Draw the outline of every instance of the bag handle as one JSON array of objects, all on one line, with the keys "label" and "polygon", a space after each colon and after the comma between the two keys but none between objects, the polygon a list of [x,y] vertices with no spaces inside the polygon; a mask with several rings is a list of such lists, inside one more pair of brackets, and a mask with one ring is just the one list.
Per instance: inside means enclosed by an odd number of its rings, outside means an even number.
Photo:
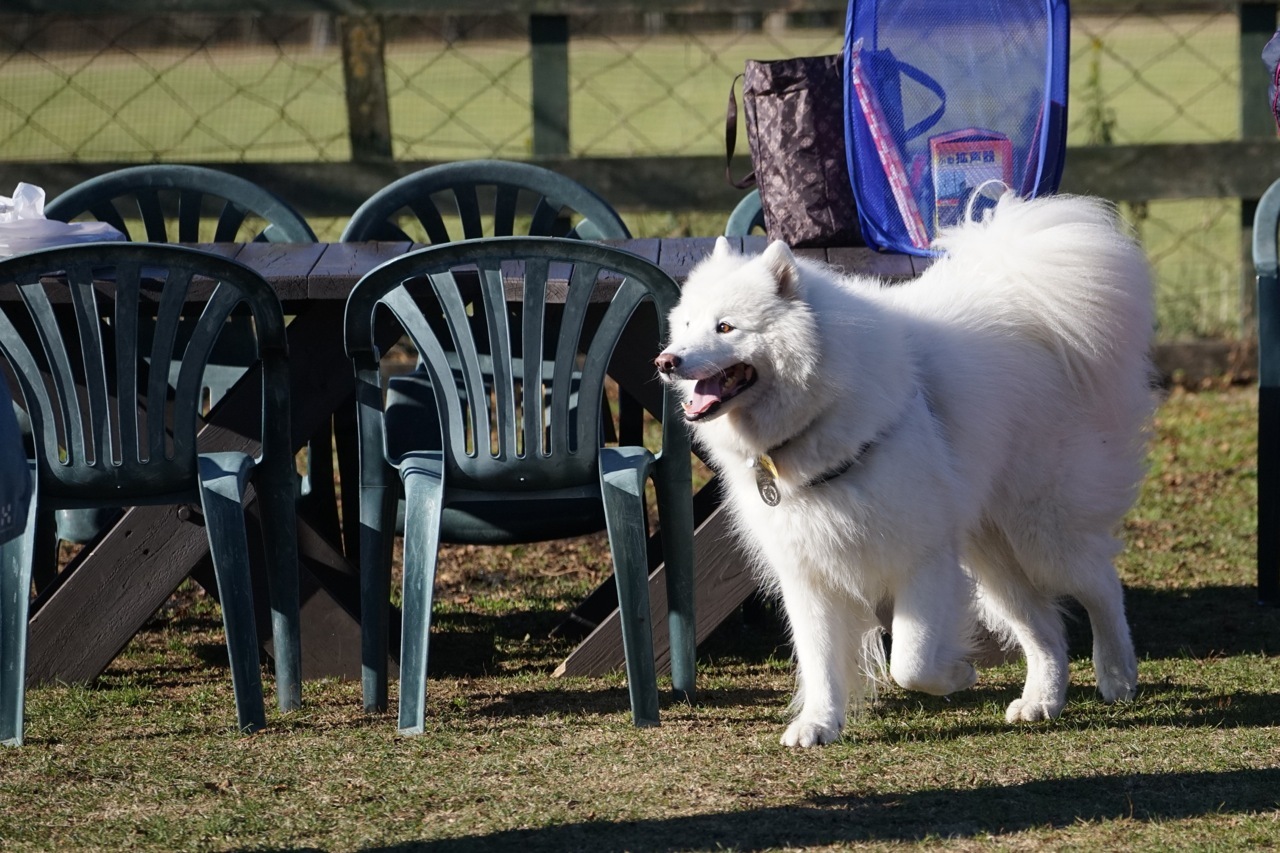
[{"label": "bag handle", "polygon": [[736,180],[732,177],[731,166],[732,159],[736,145],[737,131],[737,118],[738,110],[735,92],[736,83],[743,78],[744,74],[738,74],[731,83],[726,112],[726,128],[725,132],[726,150],[726,163],[725,172],[726,178],[731,185],[739,189],[747,189],[756,185],[756,177],[754,169],[740,180]]},{"label": "bag handle", "polygon": [[933,113],[904,131],[904,141],[913,139],[933,127],[942,117],[945,111],[946,103],[946,95],[945,91],[938,81],[920,69],[898,60],[894,56],[894,61],[901,73],[917,82],[934,93],[939,99],[939,104]]}]

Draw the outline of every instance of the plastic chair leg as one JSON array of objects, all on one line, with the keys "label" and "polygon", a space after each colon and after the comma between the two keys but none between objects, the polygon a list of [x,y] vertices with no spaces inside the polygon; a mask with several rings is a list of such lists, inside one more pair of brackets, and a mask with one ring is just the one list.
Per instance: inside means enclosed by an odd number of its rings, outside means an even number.
[{"label": "plastic chair leg", "polygon": [[244,522],[243,491],[254,462],[247,455],[235,453],[203,454],[199,461],[201,500],[222,609],[240,732],[248,733],[265,728],[266,723],[249,564],[248,539]]},{"label": "plastic chair leg", "polygon": [[644,485],[653,456],[641,448],[618,448],[602,450],[600,465],[605,514],[618,594],[629,693],[634,724],[638,726],[652,726],[659,724],[659,707],[653,646],[648,579],[647,539],[645,526]]},{"label": "plastic chair leg", "polygon": [[398,727],[401,734],[420,734],[424,731],[429,637],[443,495],[443,467],[438,452],[425,459],[409,460],[401,464],[400,471],[404,483],[406,506],[404,545],[403,611],[400,668],[400,694]]},{"label": "plastic chair leg", "polygon": [[256,484],[262,517],[262,536],[265,552],[269,599],[270,603],[277,701],[278,708],[286,713],[301,707],[301,646],[298,539],[297,534],[297,504],[294,497],[296,475],[290,458],[282,457],[279,470],[270,473],[260,466],[257,470]]},{"label": "plastic chair leg", "polygon": [[32,539],[35,521],[34,497],[29,511],[26,533],[0,544],[0,744],[19,747],[24,740],[25,663],[28,633],[28,619],[33,557]]},{"label": "plastic chair leg", "polygon": [[655,479],[668,602],[669,643],[673,690],[678,698],[692,703],[696,696],[696,651],[695,592],[693,558],[694,530],[692,496],[689,486],[691,479],[689,458],[665,455],[654,464],[658,470]]},{"label": "plastic chair leg", "polygon": [[394,534],[395,515],[400,486],[385,483],[375,485],[361,485],[359,501],[360,523],[359,547],[362,677],[362,692],[364,709],[369,712],[384,712],[388,706],[389,603],[391,578],[390,567]]}]

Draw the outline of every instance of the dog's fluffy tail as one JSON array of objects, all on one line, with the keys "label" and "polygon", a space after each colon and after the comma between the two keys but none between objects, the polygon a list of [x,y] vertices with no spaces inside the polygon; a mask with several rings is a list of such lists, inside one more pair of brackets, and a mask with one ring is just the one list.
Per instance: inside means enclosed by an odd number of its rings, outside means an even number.
[{"label": "dog's fluffy tail", "polygon": [[935,245],[947,253],[926,275],[939,290],[952,290],[945,298],[951,305],[977,307],[986,322],[996,322],[1020,334],[1031,335],[1058,354],[1072,378],[1103,392],[1120,390],[1095,386],[1149,380],[1148,350],[1154,322],[1151,272],[1144,253],[1109,203],[1096,198],[1063,195],[1024,200],[1007,193],[981,221],[970,221],[940,232]]}]

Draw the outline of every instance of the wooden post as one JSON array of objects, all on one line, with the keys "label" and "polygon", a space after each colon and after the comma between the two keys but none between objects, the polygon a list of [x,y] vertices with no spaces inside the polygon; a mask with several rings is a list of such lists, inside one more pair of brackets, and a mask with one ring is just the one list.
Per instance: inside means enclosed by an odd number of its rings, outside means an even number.
[{"label": "wooden post", "polygon": [[532,15],[530,19],[532,107],[533,134],[532,151],[535,158],[554,158],[567,157],[569,153],[569,87],[568,54],[569,20],[567,16]]},{"label": "wooden post", "polygon": [[[1277,28],[1277,2],[1245,2],[1239,6],[1240,58],[1241,135],[1244,140],[1274,139],[1276,135],[1276,122],[1268,106],[1269,77],[1261,58],[1263,49]],[[1252,226],[1258,203],[1257,195],[1241,197],[1241,256],[1240,309],[1241,333],[1245,339],[1255,338],[1257,330],[1256,288],[1251,249]],[[1258,193],[1265,189],[1270,177],[1259,184]]]},{"label": "wooden post", "polygon": [[391,160],[393,156],[384,55],[384,40],[381,20],[375,16],[357,17],[342,16],[338,20],[341,42],[352,161],[362,162]]}]

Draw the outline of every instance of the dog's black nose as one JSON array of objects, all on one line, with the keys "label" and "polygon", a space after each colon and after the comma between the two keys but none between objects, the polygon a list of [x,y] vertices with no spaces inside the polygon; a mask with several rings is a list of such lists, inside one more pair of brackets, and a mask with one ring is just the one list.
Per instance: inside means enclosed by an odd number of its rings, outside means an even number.
[{"label": "dog's black nose", "polygon": [[679,367],[681,360],[678,356],[668,352],[662,352],[655,360],[655,364],[659,372],[663,374],[669,374]]}]

